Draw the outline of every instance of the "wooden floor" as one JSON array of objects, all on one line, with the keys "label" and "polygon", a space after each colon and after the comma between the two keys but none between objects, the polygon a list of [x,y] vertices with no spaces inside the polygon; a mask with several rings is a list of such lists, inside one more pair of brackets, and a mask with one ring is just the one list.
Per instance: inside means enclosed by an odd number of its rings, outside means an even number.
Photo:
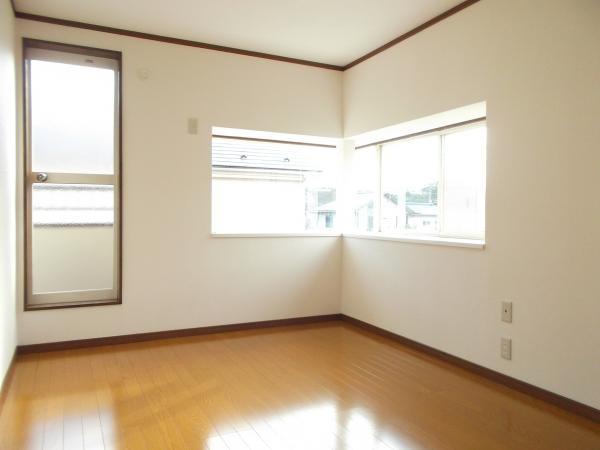
[{"label": "wooden floor", "polygon": [[293,326],[87,349],[27,355],[18,358],[12,383],[0,419],[0,449],[233,449],[461,449],[505,449],[600,450],[600,425],[486,380],[348,324],[333,322],[316,325]]}]

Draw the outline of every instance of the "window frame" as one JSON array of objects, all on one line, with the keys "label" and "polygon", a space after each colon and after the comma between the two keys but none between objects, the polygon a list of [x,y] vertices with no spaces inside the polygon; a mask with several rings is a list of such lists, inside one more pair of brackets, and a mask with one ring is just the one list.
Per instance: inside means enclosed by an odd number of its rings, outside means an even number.
[{"label": "window frame", "polygon": [[[486,231],[484,226],[483,235],[463,234],[457,234],[444,232],[443,228],[445,209],[445,184],[444,173],[445,161],[444,142],[445,136],[455,132],[478,128],[483,126],[487,128],[487,117],[483,117],[467,121],[397,137],[355,147],[354,151],[372,147],[376,153],[377,164],[376,183],[377,190],[375,194],[374,231],[370,232],[356,229],[354,223],[343,235],[355,238],[365,237],[366,238],[395,240],[405,242],[445,243],[455,246],[459,244],[469,247],[481,248],[484,244]],[[383,175],[383,145],[401,141],[408,141],[428,136],[438,136],[439,163],[438,192],[438,216],[439,232],[427,232],[416,230],[406,230],[391,232],[383,232],[382,227]],[[487,141],[486,143],[486,154],[484,160],[485,165],[487,161]],[[486,186],[487,184],[487,169],[486,174]]]},{"label": "window frame", "polygon": [[[122,304],[122,186],[122,52],[28,38],[22,38],[22,45],[23,147],[23,211],[24,243],[24,311],[30,311],[108,305]],[[113,247],[113,289],[98,290],[96,294],[97,298],[80,299],[90,291],[75,291],[69,295],[58,293],[33,294],[32,261],[32,238],[33,224],[31,211],[33,186],[35,174],[32,170],[31,81],[31,59],[66,63],[73,62],[81,63],[81,56],[94,57],[94,67],[107,67],[115,72],[114,156],[113,163],[114,170],[112,175],[71,173],[53,173],[48,175],[48,182],[60,184],[85,184],[112,185],[114,190]],[[43,298],[48,303],[32,303],[33,297]],[[106,291],[110,291],[109,299],[105,297]]]}]

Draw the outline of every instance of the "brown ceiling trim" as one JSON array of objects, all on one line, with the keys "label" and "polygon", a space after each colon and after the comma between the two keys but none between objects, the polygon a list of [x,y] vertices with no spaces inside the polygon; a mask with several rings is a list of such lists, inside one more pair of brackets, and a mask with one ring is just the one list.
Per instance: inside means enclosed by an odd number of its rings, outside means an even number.
[{"label": "brown ceiling trim", "polygon": [[235,54],[272,60],[338,71],[342,71],[344,67],[335,65],[306,60],[276,55],[223,46],[194,41],[128,30],[99,25],[56,18],[26,13],[15,11],[15,17],[22,19],[95,31],[108,33],[166,43],[186,46]]},{"label": "brown ceiling trim", "polygon": [[15,4],[15,0],[10,0],[11,7],[14,15],[16,16],[17,13]]},{"label": "brown ceiling trim", "polygon": [[467,0],[394,39],[344,66],[335,65],[247,50],[189,40],[105,26],[21,12],[17,11],[13,0],[11,2],[15,17],[22,19],[107,33],[161,42],[229,53],[278,61],[314,67],[339,71],[345,71],[430,27],[439,22],[476,3],[481,0]]},{"label": "brown ceiling trim", "polygon": [[461,3],[437,16],[383,45],[344,66],[343,69],[344,71],[349,69],[401,42],[432,26],[437,23],[476,3],[481,0],[466,0]]}]

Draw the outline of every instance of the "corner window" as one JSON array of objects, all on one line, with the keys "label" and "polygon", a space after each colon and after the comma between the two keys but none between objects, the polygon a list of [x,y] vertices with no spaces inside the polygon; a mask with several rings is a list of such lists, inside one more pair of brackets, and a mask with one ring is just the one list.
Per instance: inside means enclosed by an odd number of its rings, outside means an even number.
[{"label": "corner window", "polygon": [[352,185],[352,195],[351,199],[352,203],[353,223],[355,229],[367,232],[373,232],[377,231],[379,227],[378,222],[379,185],[380,153],[377,147],[373,146],[354,150],[353,161],[349,178]]},{"label": "corner window", "polygon": [[246,138],[231,136],[213,135],[212,144],[212,231],[216,234],[332,233],[336,229],[338,220],[337,187],[337,176],[339,161],[339,152],[335,145],[255,138]]},{"label": "corner window", "polygon": [[446,129],[405,139],[398,139],[358,149],[353,156],[353,176],[354,186],[352,193],[354,220],[352,225],[356,232],[371,232],[394,235],[422,235],[474,239],[483,239],[485,232],[486,135],[485,123],[480,122],[474,125]]}]

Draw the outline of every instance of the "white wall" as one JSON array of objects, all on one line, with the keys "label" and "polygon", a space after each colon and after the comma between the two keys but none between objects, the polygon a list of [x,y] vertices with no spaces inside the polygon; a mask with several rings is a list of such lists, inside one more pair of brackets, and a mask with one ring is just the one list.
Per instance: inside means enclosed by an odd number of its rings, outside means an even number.
[{"label": "white wall", "polygon": [[[341,242],[339,238],[260,238],[254,239],[210,238],[210,138],[212,126],[217,126],[337,137],[341,137],[341,76],[338,72],[279,62],[21,20],[17,20],[17,33],[21,36],[123,51],[123,227],[123,305],[60,310],[19,312],[19,344],[25,344],[272,319],[335,313],[339,312],[340,290]],[[191,116],[199,119],[199,135],[187,135],[187,120]],[[144,81],[137,76],[138,69],[147,69],[150,77]]]},{"label": "white wall", "polygon": [[[600,278],[596,274],[600,250],[597,170],[600,165],[600,126],[600,63],[598,55],[600,4],[596,0],[556,1],[484,0],[343,74],[343,99],[340,73],[306,67],[18,20],[18,33],[24,36],[118,50],[124,53],[124,305],[117,306],[19,313],[19,343],[23,344],[336,312],[340,309],[340,269],[343,256],[342,312],[590,405],[600,408],[600,359],[596,350],[600,347]],[[346,137],[480,101],[487,101],[488,140],[487,248],[480,250],[349,239],[324,238],[264,239],[210,239],[210,126],[218,126],[330,136],[342,135],[342,110]],[[515,319],[512,325],[500,323],[500,300],[507,298],[515,301]],[[514,339],[514,359],[510,363],[499,358],[500,336]],[[196,136],[186,134],[186,118],[198,117],[201,132]],[[149,68],[150,78],[142,82],[135,73],[141,68]]]},{"label": "white wall", "polygon": [[[600,256],[599,150],[600,134],[600,2],[593,0],[484,0],[344,73],[344,123],[347,136],[486,100],[488,122],[487,243],[485,250],[439,247],[392,242],[343,239],[343,313],[597,408],[600,404],[600,280],[597,269]],[[500,300],[514,300],[514,324],[500,322]],[[501,360],[499,353],[501,335],[513,338],[513,361]]]},{"label": "white wall", "polygon": [[16,275],[15,208],[16,135],[15,68],[16,55],[15,51],[14,18],[9,2],[2,1],[0,5],[0,387],[13,355],[16,344]]}]

